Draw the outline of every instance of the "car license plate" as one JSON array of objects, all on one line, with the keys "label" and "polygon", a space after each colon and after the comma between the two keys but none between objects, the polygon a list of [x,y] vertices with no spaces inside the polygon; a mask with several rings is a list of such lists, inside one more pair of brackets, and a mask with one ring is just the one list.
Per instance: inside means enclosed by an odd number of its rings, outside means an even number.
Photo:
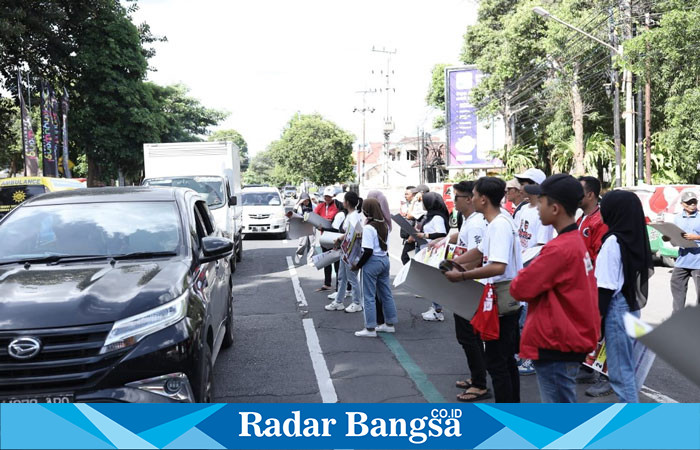
[{"label": "car license plate", "polygon": [[0,398],[0,403],[74,403],[74,394],[70,393],[60,393],[58,394],[45,394],[22,396],[4,397]]}]

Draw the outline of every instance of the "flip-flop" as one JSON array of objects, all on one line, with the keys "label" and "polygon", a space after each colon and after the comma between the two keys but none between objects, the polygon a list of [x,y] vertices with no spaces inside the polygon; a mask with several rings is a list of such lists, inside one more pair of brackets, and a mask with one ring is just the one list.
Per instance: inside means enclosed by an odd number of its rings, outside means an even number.
[{"label": "flip-flop", "polygon": [[472,385],[472,381],[473,380],[470,379],[466,380],[460,380],[456,381],[455,386],[458,388],[465,390],[469,389]]},{"label": "flip-flop", "polygon": [[[492,397],[491,393],[488,390],[480,394],[473,392],[467,392],[466,389],[463,393],[456,396],[457,400],[463,402],[474,402],[490,398]],[[471,396],[468,398],[464,398],[464,396]]]}]

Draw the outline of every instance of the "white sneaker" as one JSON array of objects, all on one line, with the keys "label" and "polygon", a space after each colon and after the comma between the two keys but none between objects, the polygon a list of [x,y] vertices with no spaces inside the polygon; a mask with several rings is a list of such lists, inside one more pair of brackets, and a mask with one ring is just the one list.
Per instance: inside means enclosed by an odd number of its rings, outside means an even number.
[{"label": "white sneaker", "polygon": [[345,312],[350,313],[361,312],[363,309],[364,308],[360,305],[355,303],[351,303],[346,309],[345,307]]},{"label": "white sneaker", "polygon": [[335,292],[333,293],[328,295],[327,298],[331,300],[336,300],[337,296],[337,292]]},{"label": "white sneaker", "polygon": [[431,308],[427,311],[423,313],[422,312],[422,316],[423,320],[430,321],[444,321],[444,314],[441,312],[437,312],[431,305]]},{"label": "white sneaker", "polygon": [[355,332],[355,336],[360,337],[377,337],[377,335],[376,331],[370,331],[366,329],[365,329]]},{"label": "white sneaker", "polygon": [[344,310],[345,308],[342,302],[333,301],[325,306],[325,310],[330,311],[337,311]]},{"label": "white sneaker", "polygon": [[381,324],[376,327],[376,331],[379,332],[391,333],[395,333],[395,327],[392,325]]}]

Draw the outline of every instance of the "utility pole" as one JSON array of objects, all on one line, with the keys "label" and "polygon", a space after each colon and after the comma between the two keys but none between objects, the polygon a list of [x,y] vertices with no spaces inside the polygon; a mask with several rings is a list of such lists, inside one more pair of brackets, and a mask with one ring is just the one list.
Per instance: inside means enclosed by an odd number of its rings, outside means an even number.
[{"label": "utility pole", "polygon": [[[625,87],[625,92],[626,102],[624,115],[625,119],[625,135],[626,155],[625,186],[631,186],[635,185],[634,168],[635,164],[634,151],[635,146],[634,125],[635,114],[633,96],[632,74],[629,69],[625,69],[623,76]],[[626,39],[631,39],[631,25],[632,21],[631,6],[631,0],[623,0],[624,28],[624,34]],[[619,52],[622,53],[622,45]]]},{"label": "utility pole", "polygon": [[640,82],[641,81],[639,77],[637,77],[637,96],[636,123],[637,145],[635,146],[637,159],[637,178],[640,182],[644,180],[644,162],[643,164],[644,152],[643,129],[642,123],[644,119],[643,117],[642,98],[642,86]]},{"label": "utility pole", "polygon": [[[615,154],[615,187],[620,188],[622,185],[621,162],[621,148],[620,125],[620,96],[619,75],[617,70],[614,66],[614,59],[617,53],[615,50],[611,50],[611,62],[613,63],[611,67],[611,82],[614,92],[613,117],[614,146]],[[614,27],[613,7],[610,5],[609,12],[610,40],[613,47],[618,49],[617,39]]]},{"label": "utility pole", "polygon": [[395,125],[390,114],[390,91],[395,89],[391,87],[391,83],[390,79],[393,74],[391,67],[391,56],[397,53],[397,49],[391,50],[386,50],[383,46],[381,50],[373,47],[371,52],[384,53],[387,57],[387,64],[386,73],[380,72],[386,77],[386,86],[384,89],[386,97],[386,115],[384,121],[384,126],[383,130],[384,138],[384,153],[383,176],[383,186],[389,186],[389,140],[391,133],[395,130]]},{"label": "utility pole", "polygon": [[[645,156],[645,179],[647,184],[652,184],[651,175],[651,95],[651,89],[649,72],[648,59],[647,60],[647,71],[645,87],[645,143],[646,147]],[[645,18],[646,31],[649,31],[650,23],[650,15],[647,11]],[[649,49],[649,45],[647,42],[647,54]]]},{"label": "utility pole", "polygon": [[362,108],[354,108],[353,112],[358,112],[362,114],[362,139],[361,146],[362,156],[358,153],[358,186],[361,186],[364,180],[364,165],[367,155],[366,130],[366,112],[373,113],[375,109],[366,105],[366,94],[373,92],[368,90],[361,91],[355,91],[362,94]]}]

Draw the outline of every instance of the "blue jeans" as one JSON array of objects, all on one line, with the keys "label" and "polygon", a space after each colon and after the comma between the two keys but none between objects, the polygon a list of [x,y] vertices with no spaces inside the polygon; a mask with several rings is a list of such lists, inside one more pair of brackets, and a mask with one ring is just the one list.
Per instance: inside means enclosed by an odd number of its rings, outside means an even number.
[{"label": "blue jeans", "polygon": [[577,403],[576,390],[576,383],[575,379],[580,363],[576,362],[562,361],[545,361],[533,360],[540,392],[541,400],[544,403]]},{"label": "blue jeans", "polygon": [[[613,389],[622,403],[637,403],[640,386],[637,385],[635,370],[635,356],[633,346],[634,340],[627,335],[623,319],[625,313],[630,312],[626,299],[622,294],[618,293],[612,299],[605,318],[605,336],[608,376]],[[639,310],[631,313],[639,318]]]},{"label": "blue jeans", "polygon": [[375,294],[380,298],[385,319],[385,323],[394,325],[398,321],[396,308],[391,290],[389,275],[390,275],[390,265],[388,256],[376,256],[372,255],[362,268],[362,280],[364,303],[364,316],[366,328],[376,328],[377,324],[376,313]]},{"label": "blue jeans", "polygon": [[339,272],[337,276],[338,280],[338,287],[336,301],[342,303],[346,293],[348,282],[352,289],[352,302],[359,305],[361,301],[360,292],[360,287],[357,273],[352,271],[350,266],[341,260],[340,263]]}]

